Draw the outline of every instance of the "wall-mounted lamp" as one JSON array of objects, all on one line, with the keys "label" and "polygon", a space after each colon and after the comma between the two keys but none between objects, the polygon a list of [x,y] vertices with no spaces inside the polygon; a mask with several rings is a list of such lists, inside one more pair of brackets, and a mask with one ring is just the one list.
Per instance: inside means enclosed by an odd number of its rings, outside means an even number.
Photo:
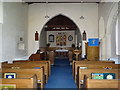
[{"label": "wall-mounted lamp", "polygon": [[83,40],[86,40],[86,32],[84,30],[83,35]]},{"label": "wall-mounted lamp", "polygon": [[35,37],[35,41],[39,41],[38,40],[39,35],[37,31],[36,30]]},{"label": "wall-mounted lamp", "polygon": [[84,19],[84,16],[80,16],[80,19]]}]

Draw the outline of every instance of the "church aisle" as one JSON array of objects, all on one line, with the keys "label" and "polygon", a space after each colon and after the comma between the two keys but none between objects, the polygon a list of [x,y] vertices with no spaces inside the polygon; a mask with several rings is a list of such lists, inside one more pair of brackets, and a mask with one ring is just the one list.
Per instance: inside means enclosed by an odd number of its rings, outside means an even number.
[{"label": "church aisle", "polygon": [[52,72],[50,77],[49,78],[48,82],[45,87],[46,88],[77,88],[72,75],[72,66],[70,66],[68,58],[57,58],[55,61],[55,65],[53,66],[52,67],[51,73]]}]

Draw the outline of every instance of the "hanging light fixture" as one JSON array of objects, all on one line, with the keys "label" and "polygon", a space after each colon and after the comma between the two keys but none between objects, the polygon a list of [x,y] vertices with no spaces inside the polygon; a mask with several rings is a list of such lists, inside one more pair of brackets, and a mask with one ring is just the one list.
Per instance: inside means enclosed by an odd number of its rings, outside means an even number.
[{"label": "hanging light fixture", "polygon": [[84,19],[84,16],[80,16],[80,19]]},{"label": "hanging light fixture", "polygon": [[45,18],[49,18],[48,11],[48,2],[46,0],[46,11]]},{"label": "hanging light fixture", "polygon": [[83,8],[82,6],[83,4],[82,5],[83,1],[81,1],[81,14],[80,19],[84,19],[83,12]]}]

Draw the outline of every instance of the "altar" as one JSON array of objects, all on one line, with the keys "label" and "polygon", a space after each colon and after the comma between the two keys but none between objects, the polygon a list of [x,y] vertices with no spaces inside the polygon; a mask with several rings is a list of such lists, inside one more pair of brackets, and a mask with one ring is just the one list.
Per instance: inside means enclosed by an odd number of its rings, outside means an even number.
[{"label": "altar", "polygon": [[67,57],[68,55],[68,50],[66,49],[59,49],[55,50],[55,56],[60,56]]},{"label": "altar", "polygon": [[68,57],[69,58],[69,62],[70,61],[74,60],[72,59],[73,55],[72,50],[73,52],[73,48],[71,47],[63,47],[65,48],[57,47],[50,47],[48,48],[47,49],[48,53],[49,51],[49,59],[53,65],[54,63],[55,56],[56,57]]}]

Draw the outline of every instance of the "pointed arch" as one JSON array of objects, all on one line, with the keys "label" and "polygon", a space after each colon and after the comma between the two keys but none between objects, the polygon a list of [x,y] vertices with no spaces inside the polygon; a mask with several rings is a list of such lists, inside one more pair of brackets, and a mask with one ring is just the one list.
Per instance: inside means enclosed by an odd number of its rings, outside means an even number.
[{"label": "pointed arch", "polygon": [[118,3],[116,2],[114,3],[113,4],[111,7],[109,15],[107,20],[106,31],[106,38],[105,36],[106,42],[106,59],[111,58],[111,57],[113,53],[112,48],[113,50],[113,46],[112,43],[113,45],[113,40],[112,33],[116,31],[113,31],[113,27],[115,27],[115,22],[117,17],[118,11]]},{"label": "pointed arch", "polygon": [[[70,29],[75,29],[76,30],[76,34],[79,34],[77,38],[78,38],[77,41],[78,42],[81,42],[82,41],[81,34],[80,30],[73,20],[67,16],[63,14],[58,14],[48,19],[44,25],[41,31],[40,32],[40,41],[41,43],[41,39],[43,35],[41,34],[46,34],[44,33],[45,29],[45,28],[49,26],[49,27],[57,26],[61,26],[65,27],[65,26],[69,28]],[[41,45],[40,43],[40,47],[43,46],[45,46],[45,42],[44,41],[44,45]],[[53,25],[54,26],[52,26],[52,25]],[[78,44],[79,44],[80,43],[78,43]]]}]

